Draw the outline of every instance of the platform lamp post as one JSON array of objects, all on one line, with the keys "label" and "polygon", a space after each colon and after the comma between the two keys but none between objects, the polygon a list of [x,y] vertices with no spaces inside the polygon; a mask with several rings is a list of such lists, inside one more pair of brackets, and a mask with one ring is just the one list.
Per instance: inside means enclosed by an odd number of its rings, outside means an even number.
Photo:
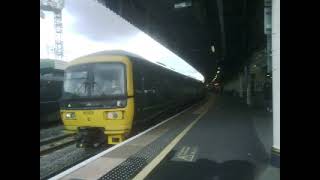
[{"label": "platform lamp post", "polygon": [[250,106],[251,106],[251,76],[250,69],[250,65],[248,65],[246,69],[247,72],[246,73],[247,77],[246,78],[247,84],[246,89],[247,87],[246,91],[247,89],[247,97],[246,95],[247,99],[246,98],[247,102],[247,105]]},{"label": "platform lamp post", "polygon": [[243,98],[243,79],[241,71],[239,74],[239,94],[240,98]]},{"label": "platform lamp post", "polygon": [[241,87],[245,93],[245,101],[248,106],[252,105],[251,104],[251,96],[250,98],[251,94],[250,89],[251,89],[250,80],[251,82],[250,77],[250,66],[248,64],[250,63],[246,63],[246,65],[244,67],[244,86]]},{"label": "platform lamp post", "polygon": [[272,92],[273,90],[273,143],[271,161],[272,164],[277,167],[280,167],[280,0],[272,0],[272,81],[273,87]]}]

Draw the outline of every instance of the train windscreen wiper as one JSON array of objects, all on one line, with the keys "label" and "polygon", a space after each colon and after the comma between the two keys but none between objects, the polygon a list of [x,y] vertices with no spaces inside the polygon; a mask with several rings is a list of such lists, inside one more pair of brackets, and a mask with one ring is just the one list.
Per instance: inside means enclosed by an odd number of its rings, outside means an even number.
[{"label": "train windscreen wiper", "polygon": [[76,94],[80,96],[81,92],[83,89],[84,87],[84,94],[86,94],[90,96],[91,92],[90,85],[91,83],[87,81],[85,81],[81,83],[80,87],[79,87],[74,91],[75,93]]},{"label": "train windscreen wiper", "polygon": [[98,90],[96,94],[100,94],[100,96],[105,96],[104,92],[103,92],[102,88],[98,83],[94,81],[93,83],[92,81],[92,87],[93,91],[96,90]]}]

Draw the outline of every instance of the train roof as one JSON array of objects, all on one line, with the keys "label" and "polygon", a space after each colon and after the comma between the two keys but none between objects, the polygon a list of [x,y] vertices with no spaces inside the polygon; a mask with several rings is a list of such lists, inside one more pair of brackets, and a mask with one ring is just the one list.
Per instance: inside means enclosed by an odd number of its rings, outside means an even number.
[{"label": "train roof", "polygon": [[83,57],[95,56],[100,55],[119,55],[131,57],[137,57],[135,58],[146,59],[136,54],[122,50],[104,50],[106,51],[101,51],[94,53],[84,56]]},{"label": "train roof", "polygon": [[89,54],[78,58],[76,59],[87,57],[103,55],[109,55],[122,56],[133,57],[138,58],[147,62],[150,63],[157,65],[168,70],[179,74],[188,78],[193,79],[197,81],[202,82],[199,80],[194,78],[181,73],[173,70],[172,69],[167,67],[163,64],[158,62],[156,63],[155,63],[144,58],[143,57],[133,53],[122,50],[103,50],[105,51],[100,51],[95,53]]}]

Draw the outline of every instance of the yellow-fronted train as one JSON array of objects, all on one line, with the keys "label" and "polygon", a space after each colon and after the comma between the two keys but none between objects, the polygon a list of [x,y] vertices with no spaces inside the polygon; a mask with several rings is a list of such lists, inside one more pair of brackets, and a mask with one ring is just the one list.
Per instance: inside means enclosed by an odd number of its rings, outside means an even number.
[{"label": "yellow-fronted train", "polygon": [[65,127],[66,132],[77,133],[79,140],[77,145],[80,147],[97,146],[102,143],[115,144],[122,142],[128,137],[136,125],[142,124],[153,120],[155,116],[169,108],[175,108],[198,101],[204,97],[204,86],[202,82],[178,73],[163,66],[146,60],[139,56],[125,51],[104,51],[84,56],[71,61],[65,71],[63,91],[63,95],[60,102],[61,117]]}]

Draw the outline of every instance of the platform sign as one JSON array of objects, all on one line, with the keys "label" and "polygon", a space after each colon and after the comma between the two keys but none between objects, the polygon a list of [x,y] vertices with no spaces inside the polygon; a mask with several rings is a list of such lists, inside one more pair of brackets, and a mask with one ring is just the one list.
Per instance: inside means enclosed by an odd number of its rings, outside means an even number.
[{"label": "platform sign", "polygon": [[271,34],[272,30],[271,31],[272,27],[272,1],[270,0],[265,0],[264,7],[264,33],[267,34]]},{"label": "platform sign", "polygon": [[196,156],[198,151],[198,147],[194,147],[184,146],[182,148],[177,151],[177,152],[171,160],[174,161],[181,161],[194,162],[196,160]]}]

